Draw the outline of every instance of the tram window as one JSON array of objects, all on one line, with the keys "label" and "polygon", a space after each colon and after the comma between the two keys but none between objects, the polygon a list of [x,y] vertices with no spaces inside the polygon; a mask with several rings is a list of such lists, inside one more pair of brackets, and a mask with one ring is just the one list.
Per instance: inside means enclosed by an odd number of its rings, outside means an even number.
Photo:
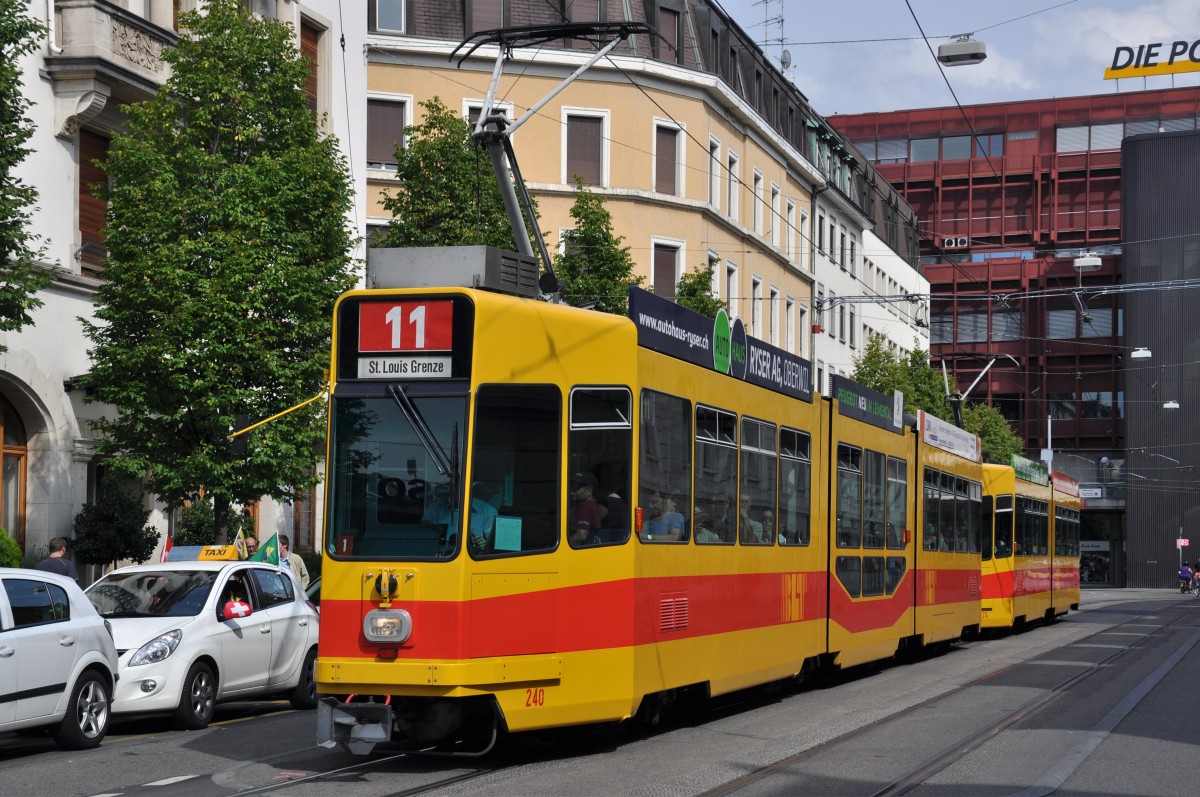
[{"label": "tram window", "polygon": [[904,557],[892,556],[888,556],[886,563],[886,591],[888,595],[893,594],[901,582],[906,572],[907,562]]},{"label": "tram window", "polygon": [[329,554],[342,558],[391,560],[447,558],[458,553],[458,513],[449,508],[462,506],[462,493],[452,494],[452,486],[462,484],[461,476],[454,472],[467,426],[467,399],[465,395],[432,394],[418,387],[397,393],[336,397],[332,406],[329,505],[329,526],[338,530],[336,535],[328,535]]},{"label": "tram window", "polygon": [[968,505],[967,550],[971,553],[981,553],[982,547],[983,512],[982,505],[982,487],[980,483],[972,481],[968,483]]},{"label": "tram window", "polygon": [[[775,524],[774,519],[776,480],[776,429],[774,425],[743,417],[741,428],[742,432],[741,451],[741,484],[739,510],[739,538],[742,545],[774,545]],[[767,522],[767,512],[771,513],[769,526]]]},{"label": "tram window", "polygon": [[626,387],[610,388],[575,388],[571,393],[568,444],[568,472],[572,481],[567,536],[572,547],[621,544],[629,540],[631,524],[630,498],[632,453],[632,395]]},{"label": "tram window", "polygon": [[955,494],[956,514],[954,551],[961,553],[968,551],[967,539],[969,522],[968,515],[968,500],[967,479],[960,477],[955,477]]},{"label": "tram window", "polygon": [[884,556],[864,556],[862,562],[862,597],[883,595],[885,588]]},{"label": "tram window", "polygon": [[469,549],[473,557],[526,553],[536,553],[554,550],[559,544],[562,488],[558,476],[561,459],[562,400],[559,389],[551,385],[484,385],[477,390],[470,494]]},{"label": "tram window", "polygon": [[995,542],[994,551],[995,559],[1008,558],[1013,555],[1014,527],[1013,495],[1000,495],[995,497],[994,526],[994,538]]},{"label": "tram window", "polygon": [[736,501],[733,487],[737,479],[737,428],[736,415],[729,411],[698,405],[696,409],[696,458],[694,539],[697,544],[733,544],[736,534],[735,529]]},{"label": "tram window", "polygon": [[859,556],[837,556],[835,563],[836,576],[851,597],[859,597],[861,590],[861,561]]},{"label": "tram window", "polygon": [[1049,552],[1049,507],[1047,502],[1039,501],[1037,504],[1036,548],[1038,555],[1047,555]]},{"label": "tram window", "polygon": [[868,450],[865,455],[863,484],[864,494],[864,535],[863,544],[864,548],[880,549],[884,547],[886,473],[885,465],[886,459],[884,454]]},{"label": "tram window", "polygon": [[862,449],[844,444],[838,444],[838,480],[836,518],[837,546],[841,548],[857,548],[861,546],[862,528]]},{"label": "tram window", "polygon": [[991,531],[991,520],[994,515],[993,497],[989,495],[983,495],[981,499],[980,517],[982,532],[982,548],[981,552],[983,561],[990,561],[993,557],[993,541]]},{"label": "tram window", "polygon": [[953,550],[956,533],[956,527],[954,485],[954,478],[952,474],[940,472],[940,499],[941,504],[938,547],[939,551],[947,552]]},{"label": "tram window", "polygon": [[691,483],[692,417],[690,404],[686,399],[644,389],[641,395],[640,458],[638,505],[643,509],[643,523],[638,532],[643,542],[651,543],[687,541],[689,535],[692,503]]},{"label": "tram window", "polygon": [[924,472],[924,511],[923,548],[927,551],[936,551],[939,547],[940,508],[941,500],[939,485],[940,480],[938,472],[927,467]]},{"label": "tram window", "polygon": [[888,457],[888,505],[886,535],[888,549],[905,549],[904,531],[907,527],[907,463],[901,459]]},{"label": "tram window", "polygon": [[780,517],[779,540],[781,545],[808,545],[810,538],[810,479],[811,473],[810,450],[811,441],[809,434],[785,427],[780,430],[780,457],[779,513]]}]

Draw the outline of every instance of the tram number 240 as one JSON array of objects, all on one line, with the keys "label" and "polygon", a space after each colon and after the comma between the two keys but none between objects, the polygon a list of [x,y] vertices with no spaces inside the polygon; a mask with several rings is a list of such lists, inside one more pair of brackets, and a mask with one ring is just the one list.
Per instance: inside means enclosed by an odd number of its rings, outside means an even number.
[{"label": "tram number 240", "polygon": [[542,707],[545,703],[545,690],[542,688],[525,689],[526,695],[526,707]]}]

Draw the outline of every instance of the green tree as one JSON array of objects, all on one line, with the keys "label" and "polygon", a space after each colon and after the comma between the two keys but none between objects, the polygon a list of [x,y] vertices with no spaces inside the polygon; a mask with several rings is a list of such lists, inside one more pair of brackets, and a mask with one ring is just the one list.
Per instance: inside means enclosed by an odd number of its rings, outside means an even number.
[{"label": "green tree", "polygon": [[72,546],[78,559],[84,563],[109,565],[128,558],[140,563],[149,558],[157,545],[159,535],[155,528],[147,524],[150,512],[143,506],[141,498],[130,491],[106,481],[102,483],[95,501],[86,503],[74,519]]},{"label": "green tree", "polygon": [[570,212],[576,227],[563,233],[563,251],[555,259],[555,271],[565,288],[564,297],[569,304],[576,305],[593,302],[596,310],[620,315],[627,315],[629,286],[642,284],[644,277],[634,274],[635,265],[628,246],[622,246],[624,238],[613,233],[611,215],[602,196],[586,189],[581,181],[577,181],[575,200]]},{"label": "green tree", "polygon": [[1006,464],[1010,462],[1013,455],[1023,454],[1024,448],[1023,440],[1014,432],[1006,418],[994,407],[981,402],[965,402],[963,408],[964,427],[981,438],[982,452],[986,460]]},{"label": "green tree", "polygon": [[22,562],[22,552],[18,543],[10,537],[5,529],[0,528],[0,567],[20,567]]},{"label": "green tree", "polygon": [[725,303],[712,295],[712,285],[716,260],[697,266],[696,270],[685,273],[680,279],[675,287],[675,300],[679,305],[712,318],[716,317],[719,310],[726,307]]},{"label": "green tree", "polygon": [[[872,335],[861,356],[855,359],[854,382],[886,394],[898,389],[905,393],[905,411],[923,410],[948,421],[954,421],[953,407],[945,393],[945,380],[941,372],[929,365],[927,351],[916,348],[905,357],[890,351],[883,336]],[[963,402],[963,428],[981,438],[981,446],[984,456],[992,461],[1008,463],[1012,453],[1020,453],[1023,449],[1022,439],[1015,434],[1005,418],[995,408],[980,402]]]},{"label": "green tree", "polygon": [[512,251],[518,250],[487,150],[472,143],[469,122],[446,107],[438,97],[418,104],[425,110],[422,123],[404,129],[405,144],[396,148],[398,188],[384,196],[381,204],[393,217],[387,231],[375,237],[373,247],[396,247],[488,245]]},{"label": "green tree", "polygon": [[[24,56],[36,50],[45,32],[44,25],[27,15],[28,3],[23,0],[0,0],[0,331],[15,331],[32,322],[31,312],[42,304],[37,293],[51,281],[50,272],[39,263],[43,251],[28,226],[38,195],[36,188],[16,178],[15,169],[30,153],[27,143],[33,132],[33,124],[25,114],[32,103],[22,94]],[[0,353],[7,348],[0,344]]]},{"label": "green tree", "polygon": [[353,201],[348,169],[335,140],[320,133],[303,90],[309,67],[294,49],[291,27],[249,14],[238,0],[206,2],[205,13],[181,14],[179,48],[163,53],[173,73],[152,100],[128,106],[125,130],[113,138],[106,170],[110,177],[106,277],[96,300],[96,322],[85,325],[94,347],[88,399],[112,405],[116,414],[99,422],[100,448],[115,471],[148,478],[147,487],[173,508],[207,495],[215,504],[216,541],[226,540],[229,503],[245,504],[264,495],[287,501],[309,486],[324,434],[317,404],[298,410],[246,435],[246,446],[232,447],[228,438],[240,415],[261,420],[317,395],[324,383],[332,305],[339,294],[354,285],[353,235],[345,219]]}]

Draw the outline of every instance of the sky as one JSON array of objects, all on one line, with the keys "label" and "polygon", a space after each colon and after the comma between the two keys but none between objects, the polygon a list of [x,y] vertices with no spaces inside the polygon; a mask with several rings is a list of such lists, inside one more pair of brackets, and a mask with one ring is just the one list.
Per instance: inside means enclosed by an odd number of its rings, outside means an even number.
[{"label": "sky", "polygon": [[[719,0],[721,5],[779,66],[782,50],[790,51],[791,66],[786,73],[822,116],[955,105],[954,94],[965,105],[1200,85],[1200,72],[1116,81],[1102,78],[1118,47],[1160,42],[1200,40],[1200,0],[907,0]],[[971,32],[987,46],[988,58],[981,64],[944,68],[945,80],[920,33],[918,20],[934,52],[953,35]]]}]

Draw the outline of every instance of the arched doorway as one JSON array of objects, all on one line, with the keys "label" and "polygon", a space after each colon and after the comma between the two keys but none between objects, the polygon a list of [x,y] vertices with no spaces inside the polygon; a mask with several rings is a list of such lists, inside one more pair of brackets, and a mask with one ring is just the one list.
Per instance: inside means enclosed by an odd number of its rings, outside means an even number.
[{"label": "arched doorway", "polygon": [[0,525],[25,550],[25,497],[27,454],[27,439],[24,425],[16,411],[8,400],[0,395],[0,484]]}]

